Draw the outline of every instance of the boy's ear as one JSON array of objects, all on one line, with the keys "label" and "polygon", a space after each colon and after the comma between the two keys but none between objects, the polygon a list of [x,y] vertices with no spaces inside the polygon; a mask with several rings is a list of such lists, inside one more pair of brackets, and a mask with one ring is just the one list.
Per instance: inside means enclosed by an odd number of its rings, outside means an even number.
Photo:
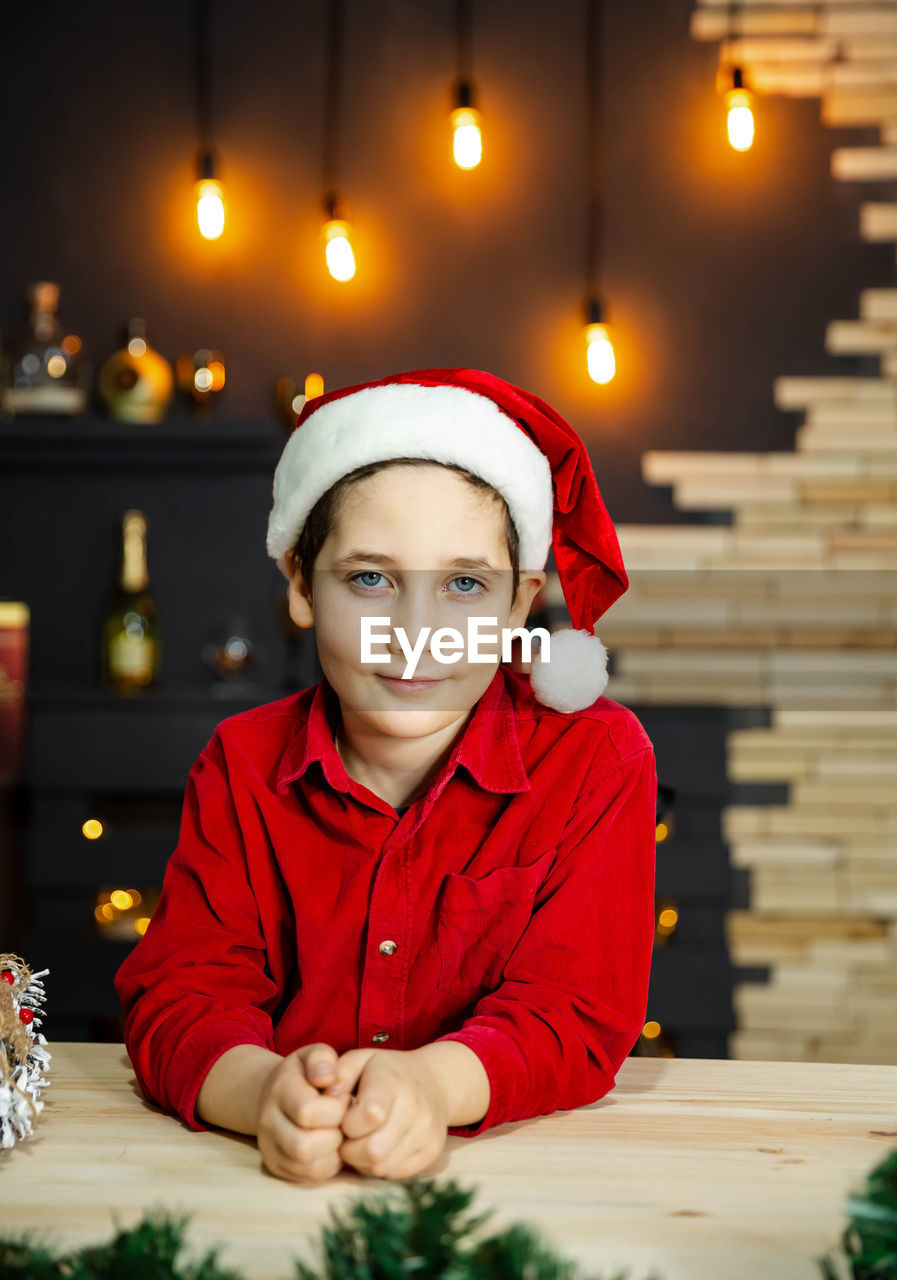
[{"label": "boy's ear", "polygon": [[517,595],[510,616],[512,626],[525,626],[534,598],[547,582],[547,575],[545,571],[521,574],[519,582]]},{"label": "boy's ear", "polygon": [[291,567],[289,556],[285,563],[291,569],[289,587],[289,610],[290,616],[295,625],[301,628],[308,628],[314,626],[314,613],[311,592],[297,564]]}]

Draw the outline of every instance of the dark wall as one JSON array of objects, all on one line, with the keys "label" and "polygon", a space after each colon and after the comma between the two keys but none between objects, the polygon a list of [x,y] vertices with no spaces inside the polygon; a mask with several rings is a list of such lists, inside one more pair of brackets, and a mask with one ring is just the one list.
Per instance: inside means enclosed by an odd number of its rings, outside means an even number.
[{"label": "dark wall", "polygon": [[7,333],[19,323],[21,289],[33,278],[58,279],[64,325],[80,333],[97,365],[112,348],[127,315],[145,315],[153,342],[170,358],[203,345],[221,346],[230,362],[221,414],[270,416],[274,379],[319,370],[329,388],[407,368],[456,364],[487,368],[549,400],[586,438],[610,513],[621,522],[685,519],[641,481],[639,459],[646,449],[789,449],[798,418],[773,406],[772,383],[776,375],[866,372],[861,361],[830,357],[822,349],[827,320],[857,315],[858,289],[893,280],[893,246],[861,244],[857,227],[861,200],[893,197],[892,184],[837,184],[829,175],[832,146],[874,140],[874,130],[832,130],[819,123],[819,101],[775,97],[762,101],[755,146],[744,156],[729,149],[714,81],[718,47],[689,37],[690,0],[635,0],[605,5],[603,163],[606,195],[605,290],[617,334],[618,376],[608,389],[588,382],[580,346],[584,224],[584,3],[493,0],[474,5],[474,77],[484,114],[485,156],[480,172],[462,173],[451,162],[447,114],[454,64],[452,3],[348,0],[340,184],[354,212],[359,273],[349,286],[327,277],[319,239],[325,4],[276,2],[212,4],[215,112],[231,214],[226,244],[205,244],[195,232],[191,196],[195,139],[191,91],[190,4],[161,0],[148,5],[10,4],[2,15],[0,243],[3,255],[0,328]]}]

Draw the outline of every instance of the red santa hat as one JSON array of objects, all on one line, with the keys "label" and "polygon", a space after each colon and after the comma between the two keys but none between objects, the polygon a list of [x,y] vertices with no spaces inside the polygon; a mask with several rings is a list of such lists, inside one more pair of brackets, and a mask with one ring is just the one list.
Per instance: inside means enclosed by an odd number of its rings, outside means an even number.
[{"label": "red santa hat", "polygon": [[288,579],[285,554],[294,547],[313,504],[340,478],[363,464],[405,456],[459,464],[485,480],[505,498],[518,535],[521,571],[543,571],[551,548],[573,627],[550,633],[550,661],[534,655],[529,679],[537,700],[565,713],[590,706],[607,685],[607,652],[594,630],[597,620],[629,586],[614,525],[605,508],[586,448],[577,433],[542,399],[482,370],[455,368],[415,370],[334,390],[306,402],[276,467],[266,549]]}]

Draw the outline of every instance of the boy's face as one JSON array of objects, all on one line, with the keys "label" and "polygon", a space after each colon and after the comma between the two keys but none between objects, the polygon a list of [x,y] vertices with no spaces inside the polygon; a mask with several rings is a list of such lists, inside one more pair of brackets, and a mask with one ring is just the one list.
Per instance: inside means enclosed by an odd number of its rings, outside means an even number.
[{"label": "boy's face", "polygon": [[[390,737],[416,738],[439,731],[466,716],[492,680],[501,658],[500,629],[525,625],[533,597],[546,580],[545,572],[521,573],[516,602],[512,600],[512,569],[504,532],[504,514],[500,504],[475,489],[457,473],[440,466],[413,467],[396,464],[353,485],[344,496],[339,515],[316,560],[311,594],[297,567],[289,587],[290,615],[299,627],[315,626],[319,663],[343,705],[372,728]],[[448,626],[465,638],[459,659],[452,663],[440,662],[429,645],[434,630]],[[497,619],[483,628],[483,635],[497,635],[494,642],[481,641],[481,652],[490,655],[487,662],[469,660],[467,619],[475,616]],[[400,679],[408,661],[395,630],[404,628],[407,647],[420,646],[414,676],[434,681],[419,689]],[[389,618],[372,626],[384,639],[373,644],[373,663],[362,662],[362,618]],[[489,565],[455,565],[458,559],[485,562]],[[421,646],[421,632],[431,628]]]}]

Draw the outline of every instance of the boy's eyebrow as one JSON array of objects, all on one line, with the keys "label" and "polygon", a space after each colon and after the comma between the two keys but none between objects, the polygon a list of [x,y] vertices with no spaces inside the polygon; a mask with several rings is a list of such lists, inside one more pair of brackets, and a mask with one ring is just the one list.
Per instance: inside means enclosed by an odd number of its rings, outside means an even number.
[{"label": "boy's eyebrow", "polygon": [[[397,562],[391,557],[383,553],[361,549],[354,549],[332,563],[334,568],[346,567],[352,564],[371,561],[395,566]],[[501,570],[485,558],[457,557],[446,566],[497,572]]]}]

